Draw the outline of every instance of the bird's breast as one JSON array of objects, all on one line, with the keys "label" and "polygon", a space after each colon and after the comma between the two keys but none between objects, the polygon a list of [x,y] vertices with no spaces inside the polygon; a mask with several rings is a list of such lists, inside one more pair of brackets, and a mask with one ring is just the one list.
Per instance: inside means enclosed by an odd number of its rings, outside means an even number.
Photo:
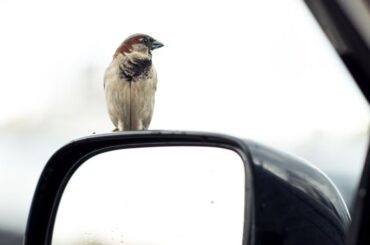
[{"label": "bird's breast", "polygon": [[151,65],[149,70],[147,72],[135,77],[131,80],[125,79],[125,77],[122,77],[120,73],[121,72],[118,63],[113,62],[107,69],[104,77],[106,98],[108,107],[115,111],[123,110],[126,111],[126,107],[131,104],[131,108],[133,104],[134,105],[139,108],[146,107],[150,100],[154,100],[154,96],[156,88],[157,82],[157,77],[156,72],[154,66]]}]

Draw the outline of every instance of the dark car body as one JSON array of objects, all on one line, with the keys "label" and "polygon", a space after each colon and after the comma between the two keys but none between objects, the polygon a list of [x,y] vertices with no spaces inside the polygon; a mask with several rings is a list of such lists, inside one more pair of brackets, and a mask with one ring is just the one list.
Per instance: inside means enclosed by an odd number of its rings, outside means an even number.
[{"label": "dark car body", "polygon": [[344,244],[346,231],[350,223],[350,218],[344,202],[339,193],[329,179],[320,171],[302,160],[261,145],[248,141],[248,147],[250,151],[255,168],[255,197],[257,206],[255,212],[256,216],[257,244]]}]

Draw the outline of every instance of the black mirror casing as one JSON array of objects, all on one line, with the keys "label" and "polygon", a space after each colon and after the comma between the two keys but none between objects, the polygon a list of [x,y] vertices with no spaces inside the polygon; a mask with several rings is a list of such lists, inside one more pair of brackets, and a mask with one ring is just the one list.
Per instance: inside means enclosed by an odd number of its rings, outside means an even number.
[{"label": "black mirror casing", "polygon": [[74,141],[61,148],[49,160],[42,173],[35,192],[27,224],[24,245],[45,244],[51,243],[54,222],[60,199],[69,180],[78,167],[85,161],[95,155],[112,150],[119,149],[141,147],[168,146],[210,146],[224,148],[232,150],[239,154],[244,164],[246,184],[245,189],[244,227],[243,244],[344,244],[346,234],[350,219],[347,209],[339,193],[329,179],[318,170],[300,160],[253,142],[230,136],[208,133],[183,132],[175,131],[146,131],[142,132],[135,132],[115,133],[103,135],[95,135]]},{"label": "black mirror casing", "polygon": [[303,244],[301,245],[318,244],[326,245],[333,244],[345,244],[346,240],[347,231],[350,225],[350,218],[348,210],[340,194],[332,182],[319,170],[300,159],[250,141],[246,142],[252,159],[254,172],[253,175],[255,215],[255,222],[253,225],[255,228],[255,244]]}]

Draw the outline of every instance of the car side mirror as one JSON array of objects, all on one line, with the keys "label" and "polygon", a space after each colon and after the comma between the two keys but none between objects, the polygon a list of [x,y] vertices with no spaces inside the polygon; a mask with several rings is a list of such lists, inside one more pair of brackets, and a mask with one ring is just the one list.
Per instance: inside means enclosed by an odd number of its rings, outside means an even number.
[{"label": "car side mirror", "polygon": [[297,159],[255,143],[230,136],[206,133],[158,131],[146,131],[95,135],[75,141],[63,147],[53,155],[45,167],[37,185],[28,220],[24,244],[54,244],[190,244],[344,244],[346,232],[350,221],[347,209],[340,195],[334,186],[320,171]]}]

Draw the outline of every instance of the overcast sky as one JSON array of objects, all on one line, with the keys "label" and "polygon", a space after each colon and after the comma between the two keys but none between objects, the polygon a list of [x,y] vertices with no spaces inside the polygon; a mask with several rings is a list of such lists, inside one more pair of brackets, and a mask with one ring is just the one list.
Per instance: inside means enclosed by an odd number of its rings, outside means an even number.
[{"label": "overcast sky", "polygon": [[[27,121],[33,118],[47,118],[48,113],[58,110],[69,110],[74,116],[71,120],[82,120],[81,115],[87,116],[89,106],[98,108],[103,123],[86,125],[91,131],[108,132],[112,127],[107,115],[103,96],[102,81],[104,70],[109,63],[116,47],[130,34],[139,32],[148,33],[162,42],[167,46],[154,52],[154,63],[157,68],[159,80],[155,111],[151,129],[183,129],[217,131],[260,138],[301,137],[309,132],[328,130],[338,134],[364,130],[369,119],[369,111],[359,93],[312,17],[302,2],[292,0],[278,1],[185,1],[181,2],[161,1],[106,1],[102,2],[72,1],[55,2],[51,1],[0,1],[0,19],[2,34],[0,49],[0,87],[0,126],[18,119]],[[83,75],[89,69],[93,69],[89,86],[81,88],[80,83],[85,81]],[[89,104],[78,107],[85,96],[89,98]],[[93,97],[88,97],[92,93],[86,90],[96,91]]]}]

